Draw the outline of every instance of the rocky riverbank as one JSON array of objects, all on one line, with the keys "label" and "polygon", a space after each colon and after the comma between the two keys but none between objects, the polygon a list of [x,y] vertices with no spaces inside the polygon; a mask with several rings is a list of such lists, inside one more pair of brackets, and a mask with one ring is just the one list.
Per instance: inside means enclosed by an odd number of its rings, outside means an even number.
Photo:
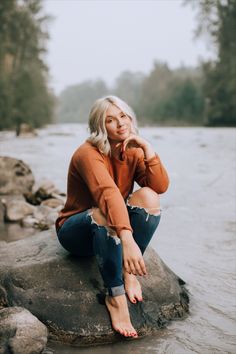
[{"label": "rocky riverbank", "polygon": [[[23,161],[5,157],[1,157],[0,162],[1,178],[0,183],[1,187],[0,191],[2,223],[16,222],[20,223],[25,227],[30,225],[37,229],[34,235],[25,239],[9,243],[1,241],[0,263],[0,323],[5,323],[0,333],[2,353],[41,353],[47,341],[46,327],[49,332],[49,337],[54,340],[79,346],[118,341],[121,337],[112,330],[108,313],[104,304],[105,290],[94,258],[76,258],[71,256],[59,245],[53,225],[58,211],[62,207],[64,195],[58,191],[52,183],[47,182],[37,184],[30,168]],[[145,261],[150,275],[146,278],[140,278],[143,290],[144,303],[134,304],[128,303],[133,324],[141,336],[149,334],[163,327],[171,320],[185,317],[188,312],[188,294],[183,281],[168,268],[151,247],[145,254]],[[21,338],[17,333],[24,333],[28,323],[30,328],[28,336],[25,340],[25,349],[14,349],[20,348]]]}]

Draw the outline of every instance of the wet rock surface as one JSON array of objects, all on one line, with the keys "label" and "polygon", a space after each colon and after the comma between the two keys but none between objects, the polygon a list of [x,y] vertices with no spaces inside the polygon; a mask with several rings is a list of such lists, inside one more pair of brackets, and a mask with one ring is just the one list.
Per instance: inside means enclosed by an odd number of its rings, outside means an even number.
[{"label": "wet rock surface", "polygon": [[19,307],[13,307],[9,308],[5,308],[0,310],[0,354],[34,354],[41,353],[45,347],[47,342],[47,338],[48,332],[46,326],[42,323],[26,309]]},{"label": "wet rock surface", "polygon": [[[27,309],[48,327],[52,339],[75,345],[93,344],[111,342],[121,338],[112,330],[108,313],[103,303],[104,291],[102,280],[98,270],[95,258],[77,258],[68,254],[58,243],[55,231],[51,230],[38,233],[32,237],[11,243],[1,243],[0,260],[0,305],[5,306],[21,306]],[[188,311],[188,295],[183,282],[169,269],[152,249],[148,249],[145,255],[145,259],[149,274],[148,277],[139,279],[142,283],[144,302],[137,304],[128,303],[133,324],[141,335],[148,334],[166,325],[169,320],[184,317]]]}]

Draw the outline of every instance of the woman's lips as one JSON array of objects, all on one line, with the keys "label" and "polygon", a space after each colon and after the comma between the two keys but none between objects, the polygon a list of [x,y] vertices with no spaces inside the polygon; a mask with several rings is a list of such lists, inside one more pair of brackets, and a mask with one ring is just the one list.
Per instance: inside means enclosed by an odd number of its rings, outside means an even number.
[{"label": "woman's lips", "polygon": [[119,129],[118,134],[122,134],[126,132],[127,132],[127,128],[121,130],[120,131]]}]

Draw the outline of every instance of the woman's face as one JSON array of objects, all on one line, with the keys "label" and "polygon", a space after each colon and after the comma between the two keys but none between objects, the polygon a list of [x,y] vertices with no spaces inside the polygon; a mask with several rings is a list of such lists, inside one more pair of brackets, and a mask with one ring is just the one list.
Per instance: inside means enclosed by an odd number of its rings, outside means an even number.
[{"label": "woman's face", "polygon": [[131,119],[116,106],[111,104],[107,110],[105,124],[109,140],[116,142],[120,142],[125,140],[130,135],[131,131]]}]

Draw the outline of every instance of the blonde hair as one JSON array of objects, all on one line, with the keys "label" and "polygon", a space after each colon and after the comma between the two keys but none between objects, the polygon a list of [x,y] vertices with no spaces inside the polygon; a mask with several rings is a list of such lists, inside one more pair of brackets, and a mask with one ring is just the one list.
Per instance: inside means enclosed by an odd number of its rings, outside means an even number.
[{"label": "blonde hair", "polygon": [[137,134],[138,132],[137,126],[137,122],[135,114],[129,105],[125,102],[116,96],[107,96],[96,100],[91,109],[89,116],[89,124],[90,136],[87,140],[92,143],[96,147],[97,147],[99,151],[105,155],[110,155],[111,149],[105,124],[106,112],[110,105],[114,105],[120,109],[125,114],[130,118],[131,122],[131,129],[132,133]]}]

